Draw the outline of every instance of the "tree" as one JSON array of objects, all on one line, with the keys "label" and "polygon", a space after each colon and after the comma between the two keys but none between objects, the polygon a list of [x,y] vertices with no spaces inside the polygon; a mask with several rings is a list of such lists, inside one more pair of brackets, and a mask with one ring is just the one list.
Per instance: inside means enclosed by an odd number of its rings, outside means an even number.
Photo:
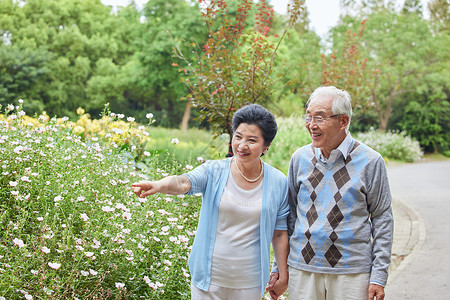
[{"label": "tree", "polygon": [[328,55],[322,53],[322,75],[321,84],[327,86],[332,85],[348,91],[352,98],[353,102],[353,106],[356,114],[367,111],[369,106],[367,99],[369,96],[369,91],[367,83],[367,59],[361,48],[364,35],[366,19],[357,25],[361,26],[354,29],[358,32],[354,32],[348,29],[344,37],[340,36],[340,39],[336,39],[333,48],[332,53]]},{"label": "tree", "polygon": [[39,83],[42,79],[49,76],[50,71],[46,65],[54,56],[43,48],[37,49],[21,49],[20,47],[0,44],[0,105],[4,105],[15,102],[18,98],[31,99],[25,103],[27,111],[34,113],[39,113],[43,110],[44,105],[37,96],[41,90]]},{"label": "tree", "polygon": [[[298,21],[288,33],[277,51],[277,56],[274,62],[274,75],[280,82],[272,94],[268,107],[276,114],[282,116],[289,116],[294,113],[299,113],[299,107],[305,104],[312,90],[320,84],[320,73],[321,55],[320,37],[310,29],[307,7],[303,3],[301,9]],[[289,18],[283,17],[282,22],[275,28],[282,28],[289,22]]]},{"label": "tree", "polygon": [[190,61],[179,48],[175,49],[175,55],[185,63],[179,70],[185,74],[185,82],[191,93],[185,97],[193,102],[193,106],[200,109],[200,119],[209,121],[215,136],[225,133],[232,136],[231,121],[235,110],[249,103],[264,103],[269,97],[277,81],[271,77],[273,69],[273,64],[278,48],[288,29],[294,26],[298,18],[301,7],[301,1],[296,0],[291,8],[290,19],[286,29],[281,36],[269,36],[270,26],[275,11],[263,0],[256,4],[255,25],[250,29],[246,28],[248,17],[254,5],[253,0],[243,0],[239,2],[235,16],[229,15],[226,1],[222,0],[209,1],[199,0],[200,4],[203,8],[203,19],[208,29],[209,38],[203,46],[197,48],[197,57]]},{"label": "tree", "polygon": [[[50,115],[73,115],[78,106],[88,106],[92,113],[99,113],[108,100],[124,101],[124,83],[117,81],[118,77],[105,77],[102,72],[106,71],[106,61],[110,62],[119,73],[122,66],[135,51],[123,45],[129,44],[128,37],[116,35],[120,28],[130,28],[129,24],[120,23],[125,20],[109,13],[110,9],[96,0],[30,0],[21,2],[9,0],[0,1],[0,29],[5,41],[3,47],[11,49],[10,54],[15,56],[14,60],[20,62],[27,62],[32,58],[36,60],[37,56],[33,55],[23,60],[21,56],[25,48],[28,53],[47,53],[44,59],[40,59],[39,72],[45,72],[46,76],[41,75],[36,76],[30,71],[28,76],[34,76],[34,84],[26,86],[21,85],[20,93],[36,103],[34,112],[25,107],[27,111],[32,113],[45,108]],[[21,97],[3,76],[0,81],[3,85],[8,84],[8,98],[14,98]],[[104,93],[105,89],[117,92],[115,98],[109,100]],[[96,71],[101,73],[96,78]],[[114,69],[109,65],[109,71]]]},{"label": "tree", "polygon": [[412,13],[422,16],[422,5],[420,0],[406,0],[403,5],[402,12],[404,14],[412,14]]},{"label": "tree", "polygon": [[[379,130],[386,130],[391,116],[394,101],[400,101],[404,94],[415,91],[420,84],[423,77],[432,72],[435,65],[440,63],[448,51],[444,50],[442,42],[433,35],[427,22],[415,14],[404,15],[384,10],[367,16],[366,28],[361,43],[362,55],[367,58],[367,80],[370,96],[366,99],[369,105],[377,112]],[[341,39],[348,27],[362,22],[357,18],[347,17],[344,24],[339,25],[333,37],[337,40]]]},{"label": "tree", "polygon": [[152,109],[159,124],[170,127],[175,127],[181,123],[184,108],[186,103],[178,100],[187,94],[187,87],[180,81],[178,71],[171,65],[174,61],[172,56],[173,46],[177,45],[186,52],[190,47],[187,41],[191,38],[200,42],[206,40],[206,32],[201,20],[199,4],[191,5],[186,0],[175,0],[171,1],[161,0],[153,0],[146,3],[143,11],[145,18],[143,22],[143,30],[140,40],[139,50],[136,55],[135,73],[131,75],[135,84],[141,92],[136,99],[135,109]]},{"label": "tree", "polygon": [[427,150],[437,153],[441,150],[448,150],[450,145],[450,134],[449,130],[450,116],[450,103],[448,95],[444,98],[434,98],[433,96],[415,100],[408,102],[404,111],[404,117],[400,124],[401,128],[406,131],[412,136],[418,140],[423,147]]},{"label": "tree", "polygon": [[428,4],[428,9],[430,13],[430,19],[432,23],[436,25],[437,32],[438,31],[445,31],[450,32],[450,5],[448,1],[446,0],[431,0]]}]

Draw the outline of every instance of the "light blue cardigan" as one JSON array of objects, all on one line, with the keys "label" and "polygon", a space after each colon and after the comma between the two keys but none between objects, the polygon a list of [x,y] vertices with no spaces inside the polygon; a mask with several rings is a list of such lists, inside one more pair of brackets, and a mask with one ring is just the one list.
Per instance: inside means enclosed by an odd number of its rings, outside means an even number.
[{"label": "light blue cardigan", "polygon": [[[211,266],[217,228],[219,209],[219,205],[230,171],[231,158],[222,160],[208,161],[190,172],[185,174],[189,179],[191,183],[191,189],[187,194],[203,193],[203,197],[198,226],[189,260],[189,267],[193,284],[201,290],[208,291],[211,279]],[[262,209],[260,223],[261,267],[261,295],[263,295],[265,287],[269,280],[270,250],[270,246],[274,230],[287,230],[287,218],[289,211],[287,199],[288,186],[286,177],[283,173],[264,162],[263,192]]]}]

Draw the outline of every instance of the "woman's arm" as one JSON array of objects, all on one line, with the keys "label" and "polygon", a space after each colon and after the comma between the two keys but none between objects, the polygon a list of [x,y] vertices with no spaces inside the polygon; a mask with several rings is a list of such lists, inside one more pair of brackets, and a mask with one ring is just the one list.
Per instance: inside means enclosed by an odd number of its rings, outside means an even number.
[{"label": "woman's arm", "polygon": [[287,263],[287,259],[289,252],[289,241],[288,234],[286,230],[275,230],[272,241],[274,255],[278,268],[278,280],[274,283],[273,287],[269,289],[269,293],[273,299],[278,299],[286,290],[288,286],[288,279],[289,279]]},{"label": "woman's arm", "polygon": [[160,193],[173,195],[184,194],[189,191],[191,187],[191,183],[187,176],[181,175],[177,175],[164,178],[158,181],[143,181],[132,184],[132,189],[135,194],[141,198],[144,198],[148,196],[156,193]]}]

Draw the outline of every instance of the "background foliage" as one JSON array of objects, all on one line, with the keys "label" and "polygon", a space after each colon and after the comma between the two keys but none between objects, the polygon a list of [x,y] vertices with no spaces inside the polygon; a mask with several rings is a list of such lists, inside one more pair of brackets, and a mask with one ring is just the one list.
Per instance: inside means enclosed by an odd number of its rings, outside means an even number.
[{"label": "background foliage", "polygon": [[[174,47],[180,50],[186,59],[194,64],[202,60],[191,60],[206,55],[206,42],[213,40],[225,18],[234,19],[245,7],[247,15],[241,25],[244,32],[267,32],[269,37],[287,34],[278,49],[267,83],[270,87],[259,100],[280,116],[288,116],[293,112],[302,114],[301,108],[314,88],[322,84],[333,84],[351,91],[355,108],[352,131],[365,131],[372,127],[384,130],[401,130],[418,139],[425,150],[431,152],[444,151],[449,148],[448,125],[449,105],[449,3],[444,0],[432,0],[423,8],[417,0],[407,0],[402,7],[395,6],[395,1],[367,0],[341,0],[342,14],[339,22],[326,37],[319,37],[310,29],[306,7],[299,1],[297,23],[288,31],[289,17],[272,12],[266,17],[261,12],[270,11],[269,5],[262,9],[239,0],[227,0],[226,15],[215,23],[205,27],[205,20],[212,17],[206,12],[204,19],[197,1],[176,0],[172,1],[150,0],[141,11],[132,5],[113,11],[98,0],[30,0],[24,1],[2,0],[0,4],[0,104],[5,105],[20,98],[26,99],[24,110],[31,115],[46,111],[49,116],[67,116],[72,119],[76,118],[75,110],[81,106],[96,119],[106,103],[110,103],[112,110],[132,115],[139,121],[145,121],[145,111],[152,111],[161,127],[178,127],[186,113],[189,127],[226,126],[207,117],[201,123],[196,118],[201,110],[196,108],[187,111],[189,95],[193,95],[186,85],[173,51]],[[217,64],[216,74],[225,74],[230,67],[236,72],[246,64]],[[206,95],[205,101],[213,100],[226,92],[216,84]],[[260,47],[250,36],[240,41],[254,52]],[[231,58],[243,55],[245,51],[238,50]],[[240,93],[250,92],[243,84]],[[234,35],[230,34],[225,37],[231,43]],[[260,54],[269,55],[261,47]],[[429,18],[424,17],[424,10],[428,11]],[[218,63],[222,56],[213,58]],[[232,88],[233,84],[227,83],[226,88]],[[199,51],[192,52],[194,44]]]}]

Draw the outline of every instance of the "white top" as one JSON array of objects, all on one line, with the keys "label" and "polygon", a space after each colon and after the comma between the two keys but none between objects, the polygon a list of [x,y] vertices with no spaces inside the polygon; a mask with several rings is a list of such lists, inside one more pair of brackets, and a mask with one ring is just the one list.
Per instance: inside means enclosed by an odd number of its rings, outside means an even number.
[{"label": "white top", "polygon": [[249,190],[245,190],[239,187],[230,172],[219,206],[219,211],[217,231],[212,261],[211,280],[211,284],[218,286],[230,288],[250,288],[260,286],[261,269],[260,236],[260,219],[262,203],[262,181],[255,189]]}]

